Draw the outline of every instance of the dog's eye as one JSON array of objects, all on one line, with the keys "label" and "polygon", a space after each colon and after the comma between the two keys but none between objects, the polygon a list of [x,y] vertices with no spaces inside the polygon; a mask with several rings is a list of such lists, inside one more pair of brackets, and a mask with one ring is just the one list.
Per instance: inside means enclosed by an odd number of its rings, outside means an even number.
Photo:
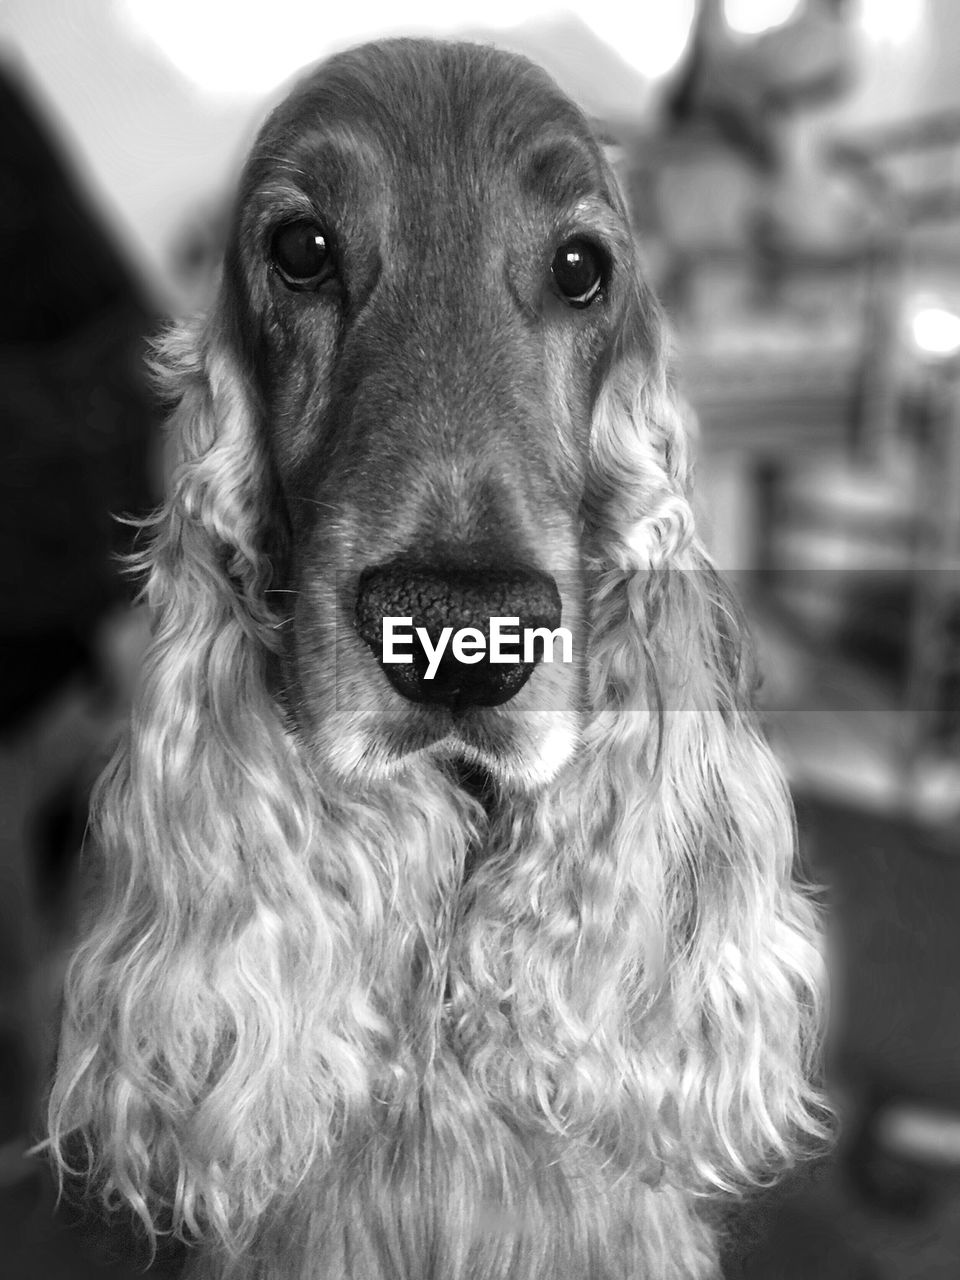
[{"label": "dog's eye", "polygon": [[588,307],[598,295],[603,281],[603,260],[600,250],[588,241],[578,237],[565,242],[556,250],[551,267],[552,275],[563,298],[572,306],[578,308]]},{"label": "dog's eye", "polygon": [[308,220],[300,220],[282,225],[275,231],[271,244],[271,255],[274,266],[284,281],[292,288],[305,289],[315,287],[333,274],[333,260],[328,237],[318,223]]}]

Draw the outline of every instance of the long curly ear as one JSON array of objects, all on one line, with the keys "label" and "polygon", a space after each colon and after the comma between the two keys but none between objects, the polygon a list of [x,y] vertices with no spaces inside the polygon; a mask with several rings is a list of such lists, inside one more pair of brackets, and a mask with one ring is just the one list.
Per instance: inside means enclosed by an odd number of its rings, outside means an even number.
[{"label": "long curly ear", "polygon": [[359,979],[358,936],[377,934],[376,903],[361,920],[343,891],[351,849],[331,837],[319,869],[310,855],[316,843],[314,785],[268,691],[264,669],[277,634],[263,595],[271,570],[264,546],[266,463],[250,399],[215,319],[200,331],[180,330],[167,341],[162,357],[180,397],[172,422],[174,462],[168,500],[153,520],[152,538],[143,559],[156,627],[127,737],[98,786],[87,853],[92,914],[67,975],[59,1067],[49,1107],[51,1145],[62,1170],[70,1173],[80,1136],[86,1173],[98,1180],[109,1203],[125,1199],[152,1232],[158,1220],[181,1232],[211,1231],[231,1245],[241,1241],[278,1190],[294,1185],[330,1140],[346,1109],[368,1096],[366,1063],[374,1056],[362,1042],[380,1026]]},{"label": "long curly ear", "polygon": [[[696,537],[688,494],[690,472],[685,424],[667,382],[661,337],[654,323],[646,348],[622,353],[598,405],[588,502],[595,581],[594,599],[592,772],[586,783],[605,799],[595,816],[594,839],[604,840],[621,876],[622,908],[649,920],[651,892],[660,904],[654,946],[645,944],[635,1021],[643,1094],[660,1098],[666,1159],[685,1165],[696,1186],[731,1189],[782,1166],[805,1140],[824,1137],[828,1111],[815,1085],[824,989],[817,913],[809,895],[794,879],[795,827],[791,801],[780,769],[759,731],[752,706],[753,660],[736,603]],[[639,797],[633,805],[617,793],[626,785]],[[657,318],[651,298],[642,297],[644,312]],[[648,1018],[659,1000],[655,1036]]]},{"label": "long curly ear", "polygon": [[589,663],[592,713],[579,754],[549,788],[537,796],[520,797],[493,840],[497,852],[475,871],[466,890],[470,906],[457,939],[451,984],[460,1056],[476,1085],[518,1121],[561,1138],[564,1159],[575,1159],[578,1146],[605,1153],[611,1169],[654,1183],[667,1176],[688,1191],[730,1189],[761,1179],[789,1160],[803,1140],[823,1134],[824,1107],[814,1083],[823,990],[816,909],[793,879],[794,823],[784,780],[754,721],[739,617],[731,599],[696,538],[687,493],[688,460],[683,422],[666,384],[655,302],[639,291],[632,346],[619,351],[598,404],[583,515],[590,608]]}]

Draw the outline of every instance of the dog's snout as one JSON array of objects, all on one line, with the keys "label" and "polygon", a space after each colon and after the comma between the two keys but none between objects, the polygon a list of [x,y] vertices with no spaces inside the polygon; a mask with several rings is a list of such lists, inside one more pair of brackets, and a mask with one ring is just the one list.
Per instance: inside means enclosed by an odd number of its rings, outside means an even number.
[{"label": "dog's snout", "polygon": [[395,691],[414,702],[442,705],[459,712],[473,706],[494,706],[507,702],[523,688],[549,642],[542,635],[527,643],[527,637],[540,628],[552,634],[561,624],[561,599],[555,580],[548,574],[525,566],[501,569],[434,568],[400,560],[362,572],[355,605],[355,622],[359,635],[374,653]]}]

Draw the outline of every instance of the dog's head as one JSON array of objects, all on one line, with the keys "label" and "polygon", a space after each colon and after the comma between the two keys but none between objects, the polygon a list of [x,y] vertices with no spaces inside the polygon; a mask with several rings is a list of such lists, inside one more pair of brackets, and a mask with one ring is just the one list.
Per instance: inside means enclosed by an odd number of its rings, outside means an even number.
[{"label": "dog's head", "polygon": [[[655,384],[660,376],[657,307],[642,283],[622,197],[584,117],[541,71],[521,58],[476,45],[398,41],[337,56],[303,81],[266,122],[243,172],[217,307],[203,338],[207,366],[232,386],[230,412],[243,411],[251,461],[246,535],[272,571],[268,603],[282,624],[281,697],[318,761],[345,776],[383,777],[418,751],[478,763],[506,781],[534,787],[555,774],[576,748],[588,709],[586,596],[597,568],[596,509],[621,479],[606,474],[598,404],[617,364],[633,359],[632,379]],[[495,661],[489,654],[491,618],[512,619]]]},{"label": "dog's head", "polygon": [[[792,884],[793,830],[784,782],[752,720],[736,611],[693,534],[683,427],[667,389],[657,308],[643,282],[621,195],[581,114],[526,60],[474,46],[402,41],[337,56],[303,83],[267,122],[243,174],[219,298],[204,325],[172,337],[166,353],[181,400],[172,421],[178,461],[146,558],[157,624],[129,732],[99,790],[94,829],[108,872],[98,916],[72,962],[51,1130],[61,1161],[71,1130],[85,1134],[95,1173],[154,1229],[158,1203],[176,1228],[245,1244],[316,1168],[334,1189],[352,1147],[417,1218],[419,1197],[459,1195],[459,1221],[474,1224],[488,1169],[525,1168],[534,1149],[552,1167],[644,1185],[662,1173],[690,1193],[732,1188],[787,1160],[800,1132],[819,1132],[818,1095],[809,1082],[821,984],[814,911]],[[471,663],[498,616],[540,630],[570,629],[571,662],[527,657]],[[390,664],[383,648],[385,618],[422,630],[410,663]],[[450,760],[499,780],[480,807]],[[452,631],[468,631],[468,650],[426,660]],[[431,1189],[395,1183],[434,1166],[449,1162]],[[369,1214],[346,1210],[361,1237]]]}]

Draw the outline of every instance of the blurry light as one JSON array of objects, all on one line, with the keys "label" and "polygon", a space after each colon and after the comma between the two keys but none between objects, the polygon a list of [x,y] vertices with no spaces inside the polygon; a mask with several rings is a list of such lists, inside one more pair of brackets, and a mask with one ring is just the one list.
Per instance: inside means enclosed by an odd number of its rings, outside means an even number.
[{"label": "blurry light", "polygon": [[924,1108],[919,1105],[899,1105],[881,1113],[877,1127],[877,1137],[886,1150],[903,1159],[956,1167],[960,1164],[960,1117],[953,1113]]},{"label": "blurry light", "polygon": [[[123,0],[123,10],[132,28],[155,44],[192,82],[211,92],[256,97],[268,92],[304,65],[350,44],[381,35],[402,34],[454,35],[459,30],[505,31],[522,24],[559,17],[565,6],[558,0],[465,0],[452,6],[448,0],[408,0],[402,7],[384,0],[367,0],[347,6],[322,5],[313,0],[272,0],[266,10],[262,0],[235,0],[227,7],[222,0]],[[671,70],[683,55],[692,27],[697,0],[676,0],[665,6],[658,0],[636,0],[628,7],[619,0],[597,0],[591,5],[576,6],[575,13],[603,40],[644,77],[655,78]]]},{"label": "blurry light", "polygon": [[273,0],[265,7],[262,0],[235,0],[228,6],[221,0],[123,0],[129,23],[158,47],[194,83],[211,92],[260,97],[305,65],[317,61],[339,48],[380,35],[429,33],[446,34],[473,24],[493,27],[513,25],[556,10],[550,0],[479,0],[452,7],[447,0],[409,0],[401,7],[383,0],[369,0],[345,6],[323,5],[313,0]]},{"label": "blurry light", "polygon": [[943,357],[952,356],[960,352],[960,316],[942,307],[924,307],[914,313],[911,323],[912,338],[917,348],[924,354]]},{"label": "blurry light", "polygon": [[696,9],[696,0],[674,0],[669,4],[633,1],[631,5],[624,5],[622,0],[601,0],[584,8],[581,15],[590,28],[628,63],[646,77],[652,79],[665,75],[680,61],[691,35]]},{"label": "blurry light", "polygon": [[746,35],[756,35],[783,25],[793,17],[801,6],[802,0],[724,0],[723,10],[726,23],[735,32]]},{"label": "blurry light", "polygon": [[859,20],[862,28],[869,37],[877,42],[904,43],[916,34],[923,22],[926,0],[860,0]]}]

